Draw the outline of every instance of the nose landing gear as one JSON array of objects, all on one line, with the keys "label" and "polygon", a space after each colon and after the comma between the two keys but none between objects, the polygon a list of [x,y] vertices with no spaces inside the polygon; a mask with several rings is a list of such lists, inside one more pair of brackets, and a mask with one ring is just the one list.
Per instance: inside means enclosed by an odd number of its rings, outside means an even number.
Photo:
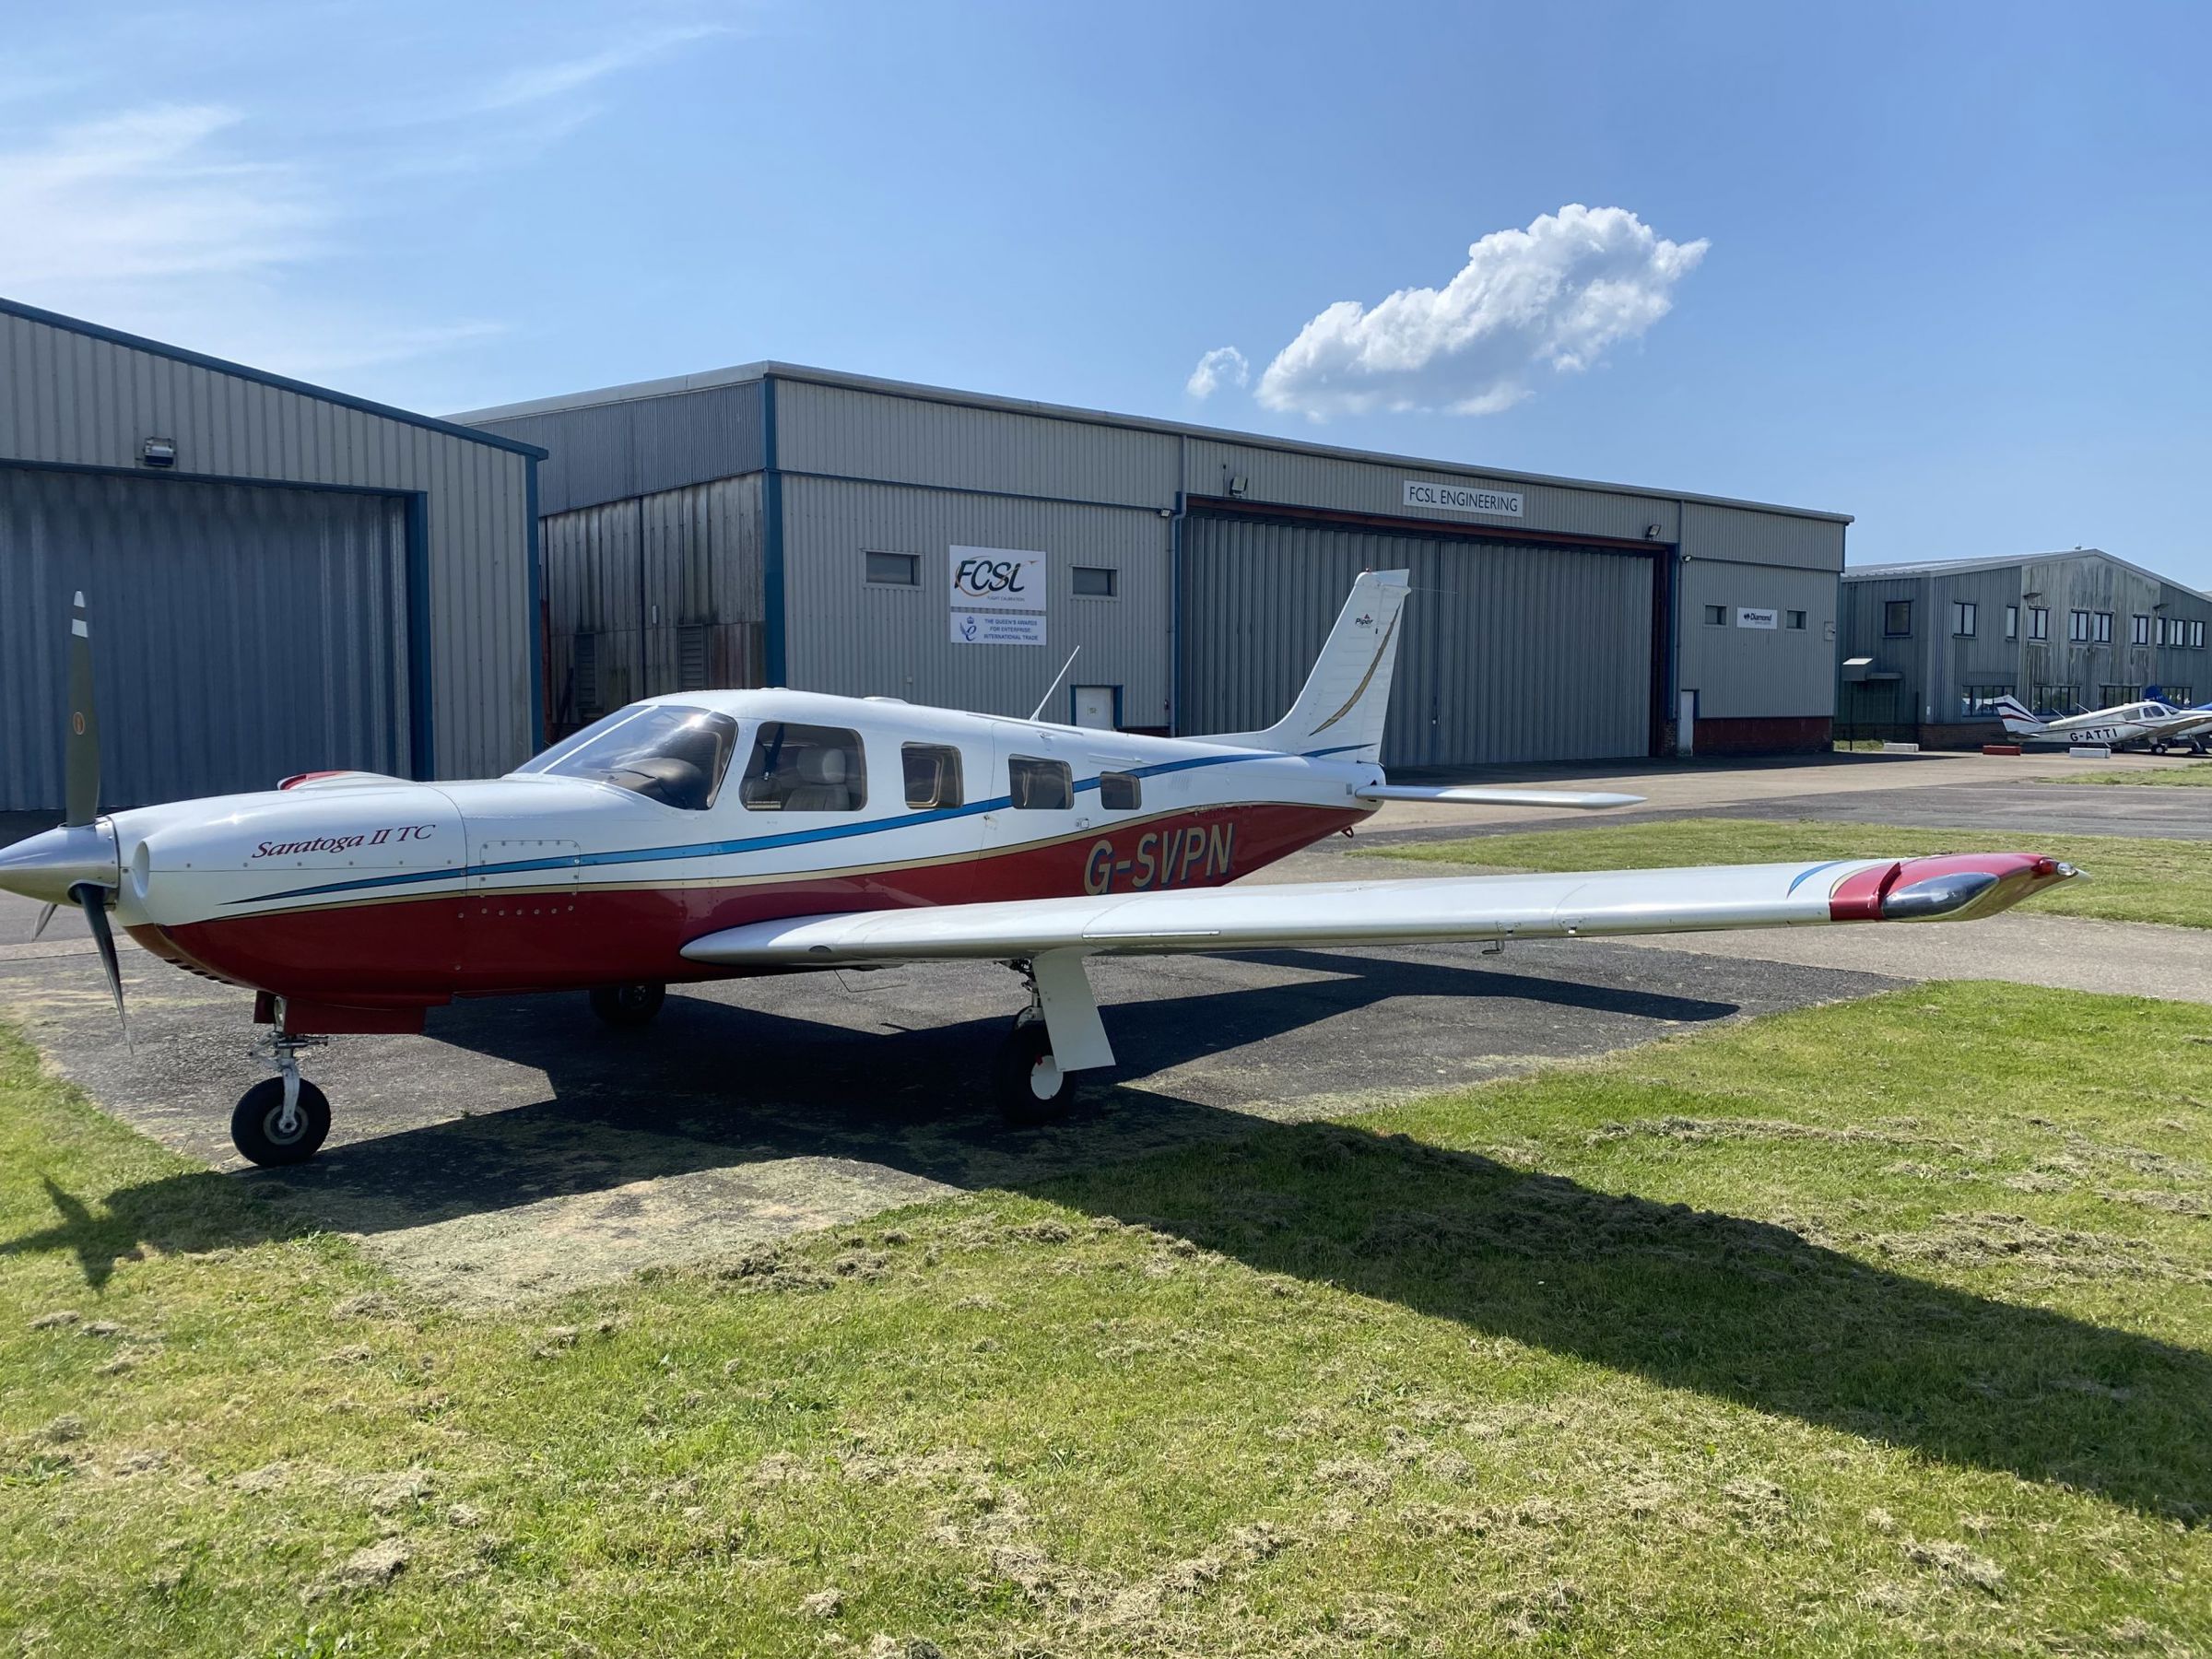
[{"label": "nose landing gear", "polygon": [[312,1159],[328,1135],[332,1119],[330,1106],[323,1091],[299,1075],[299,1052],[326,1043],[325,1037],[274,1035],[256,1053],[275,1065],[280,1075],[253,1086],[238,1101],[231,1119],[231,1137],[239,1153],[255,1165],[273,1167],[295,1165]]}]

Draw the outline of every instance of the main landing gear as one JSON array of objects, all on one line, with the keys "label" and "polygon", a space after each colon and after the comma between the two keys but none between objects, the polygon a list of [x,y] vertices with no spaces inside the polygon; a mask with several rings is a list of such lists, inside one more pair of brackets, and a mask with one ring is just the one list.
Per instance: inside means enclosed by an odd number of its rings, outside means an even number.
[{"label": "main landing gear", "polygon": [[1032,1000],[1016,1019],[994,1061],[992,1075],[993,1093],[1007,1124],[1016,1126],[1035,1126],[1064,1119],[1076,1101],[1077,1072],[1113,1065],[1114,1062],[1078,952],[1053,951],[1006,964],[1022,975]]},{"label": "main landing gear", "polygon": [[303,1049],[324,1045],[327,1038],[280,1035],[272,1036],[257,1053],[278,1069],[278,1076],[253,1086],[238,1101],[231,1119],[231,1135],[237,1150],[251,1162],[266,1168],[300,1164],[312,1158],[326,1137],[333,1119],[327,1099],[316,1086],[300,1077],[299,1055]]}]

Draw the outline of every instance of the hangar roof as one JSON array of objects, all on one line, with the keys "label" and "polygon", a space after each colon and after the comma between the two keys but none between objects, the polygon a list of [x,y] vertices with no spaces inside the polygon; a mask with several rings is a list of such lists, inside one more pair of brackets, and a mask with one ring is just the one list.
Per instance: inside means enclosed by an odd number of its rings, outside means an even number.
[{"label": "hangar roof", "polygon": [[1485,477],[1602,493],[1653,497],[1849,524],[1853,515],[1712,495],[1494,468],[1477,462],[1359,450],[1202,425],[934,386],[771,360],[763,361],[525,401],[456,414],[447,418],[461,424],[508,420],[664,397],[776,378],[956,406],[1218,441],[1355,462],[1416,468],[1480,471]]},{"label": "hangar roof", "polygon": [[2095,547],[2076,548],[1996,557],[1912,561],[1875,565],[1849,566],[1842,573],[1842,580],[1892,580],[1923,576],[1953,575],[2017,568],[2030,564],[2080,558],[2100,559],[2151,581],[2190,592],[2198,591],[2185,583]]}]

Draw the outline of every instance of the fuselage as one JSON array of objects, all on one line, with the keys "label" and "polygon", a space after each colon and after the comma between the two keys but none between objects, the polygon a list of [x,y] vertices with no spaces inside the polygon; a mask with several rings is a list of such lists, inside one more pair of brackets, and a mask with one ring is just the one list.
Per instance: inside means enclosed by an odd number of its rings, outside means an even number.
[{"label": "fuselage", "polygon": [[[769,690],[687,693],[646,700],[502,779],[429,784],[347,773],[264,792],[111,813],[122,877],[113,915],[143,946],[179,965],[283,999],[286,1025],[298,1032],[411,1029],[424,1007],[464,996],[718,976],[679,954],[690,939],[747,923],[853,910],[1221,885],[1362,819],[1376,808],[1352,792],[1382,781],[1381,768],[1354,750],[1304,754],[1102,732],[861,699]],[[605,777],[577,774],[634,734],[674,727],[680,741]]]}]

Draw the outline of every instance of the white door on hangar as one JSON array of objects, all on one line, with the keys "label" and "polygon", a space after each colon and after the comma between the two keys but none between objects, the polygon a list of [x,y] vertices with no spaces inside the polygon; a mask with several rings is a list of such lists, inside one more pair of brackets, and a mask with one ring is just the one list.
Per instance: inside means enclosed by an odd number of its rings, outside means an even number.
[{"label": "white door on hangar", "polygon": [[1077,726],[1095,729],[1112,730],[1116,728],[1116,707],[1118,688],[1108,686],[1077,686],[1073,688],[1074,724]]}]

